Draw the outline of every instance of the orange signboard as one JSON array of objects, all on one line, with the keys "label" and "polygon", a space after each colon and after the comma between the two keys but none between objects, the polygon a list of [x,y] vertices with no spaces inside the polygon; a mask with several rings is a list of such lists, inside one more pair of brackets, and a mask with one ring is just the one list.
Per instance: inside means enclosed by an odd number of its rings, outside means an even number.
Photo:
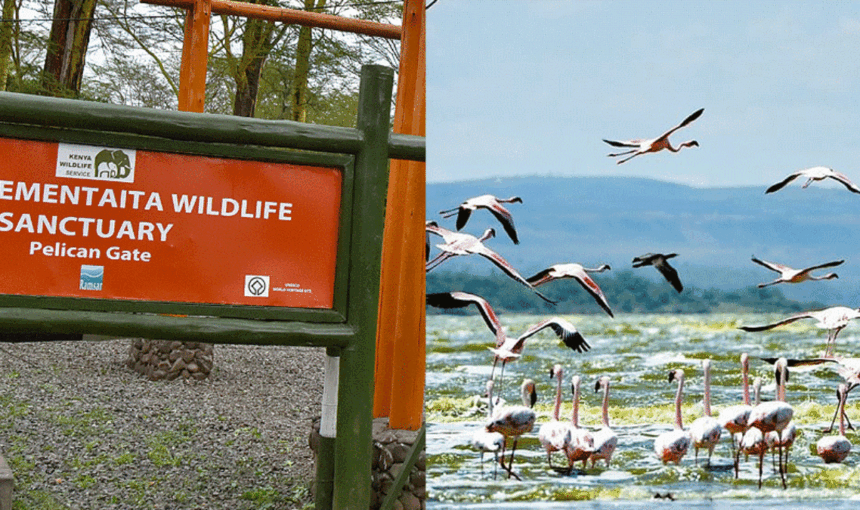
[{"label": "orange signboard", "polygon": [[6,270],[0,280],[0,294],[17,295],[328,309],[333,304],[342,179],[342,169],[136,150],[130,149],[0,138],[0,249]]}]

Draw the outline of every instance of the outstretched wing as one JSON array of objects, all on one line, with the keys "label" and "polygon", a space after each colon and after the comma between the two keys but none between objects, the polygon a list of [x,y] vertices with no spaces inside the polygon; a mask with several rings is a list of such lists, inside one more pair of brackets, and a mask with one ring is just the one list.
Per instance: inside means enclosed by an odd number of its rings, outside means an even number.
[{"label": "outstretched wing", "polygon": [[448,292],[446,293],[435,293],[427,294],[426,299],[426,303],[431,306],[445,309],[462,308],[474,304],[478,309],[483,319],[494,335],[498,335],[502,328],[498,317],[488,302],[482,297],[472,294],[464,292]]},{"label": "outstretched wing", "polygon": [[603,292],[600,288],[588,275],[584,270],[580,270],[573,276],[582,286],[597,302],[608,314],[609,316],[615,318],[610,308],[607,300]]},{"label": "outstretched wing", "polygon": [[801,175],[802,171],[797,172],[793,173],[788,176],[783,180],[777,183],[770,186],[765,192],[766,194],[775,192],[781,189]]},{"label": "outstretched wing", "polygon": [[617,147],[621,147],[636,148],[640,147],[642,139],[638,139],[623,141],[616,141],[603,139],[604,142],[612,146]]},{"label": "outstretched wing", "polygon": [[754,256],[750,259],[754,262],[775,272],[782,273],[787,270],[792,269],[787,266],[766,261],[759,259]]},{"label": "outstretched wing", "polygon": [[665,261],[659,261],[654,264],[659,271],[666,279],[675,289],[679,293],[683,291],[683,286],[679,278],[677,271],[672,267]]},{"label": "outstretched wing", "polygon": [[691,123],[697,119],[703,114],[704,108],[701,108],[684,119],[681,123],[664,133],[660,138],[664,138],[670,136],[674,132],[686,126]]},{"label": "outstretched wing", "polygon": [[562,340],[567,347],[581,353],[589,350],[590,346],[583,337],[569,321],[558,317],[554,317],[540,322],[532,326],[517,339],[517,345],[521,346],[527,339],[545,328],[551,328],[556,335]]},{"label": "outstretched wing", "polygon": [[856,193],[860,193],[860,189],[845,175],[839,172],[833,171],[831,177],[841,183],[851,191]]},{"label": "outstretched wing", "polygon": [[515,268],[496,252],[481,244],[474,249],[474,253],[480,254],[491,261],[510,277],[530,288],[534,292],[545,301],[551,304],[556,304],[556,302],[550,299],[534,288]]},{"label": "outstretched wing", "polygon": [[512,214],[506,209],[496,202],[490,207],[488,209],[497,219],[502,225],[505,231],[515,244],[519,244],[517,233],[515,228]]},{"label": "outstretched wing", "polygon": [[755,332],[768,330],[777,327],[792,323],[798,320],[808,318],[812,318],[811,312],[802,312],[804,313],[797,314],[772,324],[757,326],[740,326],[739,329],[750,332]]}]

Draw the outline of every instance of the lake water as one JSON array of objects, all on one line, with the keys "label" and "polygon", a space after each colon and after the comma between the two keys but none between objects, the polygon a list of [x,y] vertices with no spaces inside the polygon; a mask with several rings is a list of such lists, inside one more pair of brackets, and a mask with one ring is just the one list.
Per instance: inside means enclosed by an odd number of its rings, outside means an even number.
[{"label": "lake water", "polygon": [[[475,404],[490,374],[494,339],[476,311],[470,316],[427,316],[427,378],[426,395],[428,508],[486,509],[621,508],[649,508],[656,504],[670,508],[850,508],[860,507],[860,477],[857,466],[859,446],[855,446],[847,460],[839,465],[825,465],[815,453],[815,445],[835,412],[837,386],[841,380],[833,364],[792,369],[787,387],[787,399],[794,407],[794,420],[801,432],[791,451],[785,490],[768,454],[763,467],[763,487],[758,489],[758,459],[741,457],[739,478],[735,480],[727,432],[715,450],[710,467],[706,466],[707,452],[700,452],[698,466],[694,461],[692,447],[679,466],[661,464],[652,450],[655,437],[673,428],[676,384],[667,382],[669,369],[682,368],[685,373],[683,416],[685,429],[703,413],[701,359],[712,359],[712,413],[741,402],[740,353],[750,353],[750,380],[759,375],[763,381],[762,400],[774,400],[773,368],[759,357],[809,358],[822,355],[827,335],[808,320],[765,332],[747,333],[737,326],[769,323],[786,315],[622,315],[614,319],[597,315],[567,316],[593,348],[582,355],[566,348],[548,329],[528,341],[522,357],[506,366],[501,396],[510,403],[519,403],[519,383],[526,377],[536,380],[538,393],[537,422],[533,431],[519,440],[513,466],[523,481],[510,478],[499,468],[494,479],[493,455],[485,454],[482,466],[479,453],[469,447],[470,435],[485,422],[486,408]],[[602,375],[611,376],[610,422],[618,437],[618,445],[609,468],[601,465],[568,475],[551,470],[536,435],[540,425],[550,420],[555,396],[555,380],[549,378],[549,368],[558,362],[564,368],[563,403],[559,419],[569,421],[571,409],[570,377],[577,374],[583,379],[579,425],[595,430],[599,428],[602,393],[594,392],[594,382]],[[835,354],[856,357],[860,326],[851,325],[840,333]],[[506,314],[500,318],[510,334],[517,336],[544,317]],[[851,395],[846,410],[860,424],[860,415]],[[555,466],[566,466],[566,458],[558,452],[553,459]],[[853,431],[847,432],[848,439],[858,444]],[[674,501],[655,498],[669,494]]]}]

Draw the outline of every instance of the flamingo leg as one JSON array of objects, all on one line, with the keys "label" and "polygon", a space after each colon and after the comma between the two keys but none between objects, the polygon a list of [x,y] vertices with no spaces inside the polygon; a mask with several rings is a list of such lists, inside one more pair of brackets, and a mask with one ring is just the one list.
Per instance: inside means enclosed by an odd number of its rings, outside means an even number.
[{"label": "flamingo leg", "polygon": [[513,472],[512,468],[512,464],[518,439],[519,438],[515,438],[513,442],[511,453],[509,461],[507,470],[509,475],[509,479],[512,475],[518,480],[522,480],[517,474]]},{"label": "flamingo leg", "polygon": [[780,445],[779,448],[780,474],[784,490],[785,488],[786,490],[787,486],[785,476],[785,471],[783,463],[783,447],[784,446]]},{"label": "flamingo leg", "polygon": [[625,162],[639,155],[644,154],[644,152],[638,152],[639,151],[636,152],[630,156],[624,159],[617,161],[617,164],[620,164]]},{"label": "flamingo leg", "polygon": [[429,272],[436,267],[449,258],[453,256],[453,255],[447,252],[443,252],[434,257],[433,259],[426,263],[425,268],[425,272]]},{"label": "flamingo leg", "polygon": [[760,490],[762,483],[763,460],[764,458],[765,452],[763,452],[759,454],[759,477],[758,486]]},{"label": "flamingo leg", "polygon": [[635,152],[639,149],[632,149],[627,151],[616,153],[612,153],[606,155],[609,157],[617,157],[623,155],[630,154]]}]

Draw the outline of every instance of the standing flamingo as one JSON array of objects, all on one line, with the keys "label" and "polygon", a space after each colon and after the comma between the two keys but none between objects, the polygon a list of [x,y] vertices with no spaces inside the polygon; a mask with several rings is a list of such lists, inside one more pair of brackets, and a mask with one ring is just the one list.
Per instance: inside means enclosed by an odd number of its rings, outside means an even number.
[{"label": "standing flamingo", "polygon": [[688,147],[699,146],[698,142],[694,140],[687,141],[682,143],[676,148],[672,146],[668,138],[674,132],[686,126],[698,118],[703,113],[704,107],[691,114],[678,125],[669,130],[657,138],[649,139],[637,139],[622,141],[602,140],[606,143],[614,147],[629,147],[633,149],[624,152],[607,154],[610,157],[616,157],[628,154],[632,154],[626,158],[619,160],[617,164],[623,163],[634,157],[644,154],[657,152],[665,149],[674,152],[678,152],[683,148]]},{"label": "standing flamingo", "polygon": [[558,279],[573,278],[577,280],[582,286],[597,302],[608,314],[610,317],[614,317],[603,292],[588,274],[589,273],[606,271],[611,269],[609,265],[603,264],[596,268],[586,268],[579,264],[573,263],[566,264],[556,264],[549,267],[526,279],[532,286],[537,287],[545,283]]},{"label": "standing flamingo", "polygon": [[679,464],[689,448],[691,441],[689,433],[683,429],[681,409],[684,375],[682,369],[676,369],[669,372],[669,382],[678,381],[678,387],[675,399],[675,425],[674,430],[660,434],[656,439],[654,443],[654,449],[657,456],[663,463],[673,462]]},{"label": "standing flamingo", "polygon": [[[508,473],[509,477],[513,476],[519,480],[519,476],[512,472],[512,463],[519,436],[532,431],[536,418],[536,414],[532,409],[537,399],[534,380],[526,379],[521,386],[522,406],[504,406],[496,410],[486,426],[487,432],[498,432],[505,436],[505,440],[499,462]],[[513,439],[510,459],[506,467],[504,463],[504,456],[508,438]]]},{"label": "standing flamingo", "polygon": [[837,412],[840,416],[839,425],[839,434],[835,436],[825,436],[819,439],[816,446],[817,454],[823,459],[825,463],[841,463],[847,456],[850,452],[852,445],[845,435],[844,408],[847,397],[847,387],[844,383],[840,383],[837,392],[838,399]]},{"label": "standing flamingo", "polygon": [[719,442],[722,428],[720,424],[715,418],[711,416],[710,397],[710,360],[706,359],[702,361],[703,370],[704,390],[703,403],[704,415],[693,422],[690,428],[690,432],[695,450],[695,460],[697,465],[698,448],[708,448],[708,465],[710,465],[711,456],[715,446]]},{"label": "standing flamingo", "polygon": [[739,460],[739,451],[735,447],[735,436],[739,434],[742,435],[746,431],[749,414],[751,410],[748,381],[749,365],[749,357],[747,353],[742,353],[740,358],[742,377],[742,389],[743,393],[742,404],[728,407],[723,409],[719,414],[718,421],[728,432],[731,440],[732,452],[735,468],[735,477],[738,478]]},{"label": "standing flamingo", "polygon": [[557,379],[557,385],[554,409],[553,413],[552,420],[542,425],[539,430],[538,437],[541,444],[546,451],[549,467],[552,468],[552,453],[558,451],[564,451],[566,446],[570,440],[570,432],[569,427],[566,423],[559,421],[559,413],[561,404],[562,388],[563,368],[558,363],[550,369],[550,377]]},{"label": "standing flamingo", "polygon": [[815,311],[809,311],[796,314],[772,324],[757,326],[741,326],[740,329],[750,332],[754,332],[767,330],[784,325],[792,323],[798,320],[810,318],[817,320],[816,326],[820,328],[829,330],[827,344],[823,357],[832,357],[836,338],[840,331],[846,327],[853,319],[860,318],[860,310],[841,306],[837,306]]},{"label": "standing flamingo", "polygon": [[[774,430],[781,436],[783,432],[788,426],[793,416],[793,408],[785,402],[785,387],[788,377],[787,359],[779,358],[775,365],[775,377],[777,388],[777,400],[763,403],[754,407],[750,413],[748,426],[758,428],[765,435]],[[783,449],[781,443],[777,443],[780,462],[780,473],[784,488],[786,486],[783,459]]]},{"label": "standing flamingo", "polygon": [[580,376],[573,376],[571,382],[571,388],[573,395],[573,408],[569,427],[570,431],[570,440],[568,444],[565,448],[565,452],[568,458],[568,466],[569,472],[572,472],[575,462],[582,461],[583,465],[583,469],[585,469],[587,461],[594,449],[594,436],[586,429],[579,427],[579,407],[581,380]]},{"label": "standing flamingo", "polygon": [[426,231],[442,237],[445,242],[437,246],[442,252],[426,263],[425,268],[427,273],[449,258],[474,254],[480,255],[492,262],[511,278],[526,286],[548,303],[554,304],[556,303],[538,291],[507,261],[497,253],[484,245],[484,241],[495,236],[495,229],[488,228],[480,238],[467,234],[451,231],[438,226],[435,222],[430,221],[425,224]]},{"label": "standing flamingo", "polygon": [[[739,452],[743,452],[747,458],[751,455],[756,455],[759,459],[759,477],[758,486],[761,487],[762,483],[763,461],[765,455],[768,449],[768,444],[764,434],[759,428],[753,427],[749,427],[743,434],[739,446]],[[756,377],[753,384],[755,393],[755,408],[760,404],[761,379]]]},{"label": "standing flamingo", "polygon": [[[472,447],[480,452],[481,456],[481,473],[483,476],[483,457],[485,452],[492,452],[495,457],[495,461],[498,462],[498,458],[499,452],[504,448],[505,438],[500,432],[489,432],[483,426],[481,428],[473,433],[471,440]],[[493,389],[493,379],[487,381],[486,386],[488,397],[488,418],[493,418],[493,399],[492,395]],[[496,473],[495,462],[494,464],[494,479]]]},{"label": "standing flamingo", "polygon": [[504,229],[515,244],[519,244],[519,242],[511,213],[500,204],[505,203],[522,203],[522,199],[516,196],[506,199],[501,199],[488,194],[470,198],[462,203],[457,207],[452,209],[439,211],[443,218],[447,218],[457,213],[456,228],[459,231],[465,226],[473,211],[482,208],[491,212],[502,225]]},{"label": "standing flamingo", "polygon": [[616,434],[611,428],[609,424],[608,405],[609,400],[610,378],[607,376],[602,376],[597,381],[595,385],[595,393],[603,389],[602,418],[602,428],[593,433],[594,450],[590,457],[592,469],[598,460],[605,460],[608,469],[612,456],[616,448],[618,439]]},{"label": "standing flamingo", "polygon": [[783,180],[771,186],[766,190],[766,194],[778,191],[791,182],[799,177],[803,177],[808,180],[801,187],[806,188],[814,181],[820,181],[827,178],[831,178],[842,184],[851,191],[855,193],[860,193],[860,189],[845,175],[826,167],[821,166],[817,166],[792,173]]},{"label": "standing flamingo", "polygon": [[524,348],[526,340],[543,329],[550,328],[564,343],[567,347],[578,352],[587,352],[591,347],[572,324],[565,319],[554,317],[535,324],[518,337],[509,337],[502,326],[498,317],[487,301],[481,297],[473,294],[462,292],[449,292],[427,294],[426,301],[428,305],[441,308],[459,308],[471,305],[476,305],[485,323],[496,338],[495,348],[489,348],[495,355],[491,378],[498,360],[502,360],[502,375],[500,375],[500,387],[505,364],[509,361],[517,359],[521,354]]},{"label": "standing flamingo", "polygon": [[683,291],[683,286],[679,278],[677,271],[666,260],[677,256],[677,253],[663,254],[648,253],[641,256],[635,257],[632,262],[634,268],[642,267],[646,265],[651,265],[655,267],[673,287],[679,293]]},{"label": "standing flamingo", "polygon": [[800,270],[781,264],[774,263],[759,259],[753,256],[752,261],[780,274],[779,278],[771,282],[758,284],[757,287],[762,288],[781,283],[798,283],[806,281],[818,281],[838,278],[837,273],[830,273],[820,276],[813,276],[811,272],[818,269],[833,267],[843,264],[844,260],[833,261],[808,267]]}]

